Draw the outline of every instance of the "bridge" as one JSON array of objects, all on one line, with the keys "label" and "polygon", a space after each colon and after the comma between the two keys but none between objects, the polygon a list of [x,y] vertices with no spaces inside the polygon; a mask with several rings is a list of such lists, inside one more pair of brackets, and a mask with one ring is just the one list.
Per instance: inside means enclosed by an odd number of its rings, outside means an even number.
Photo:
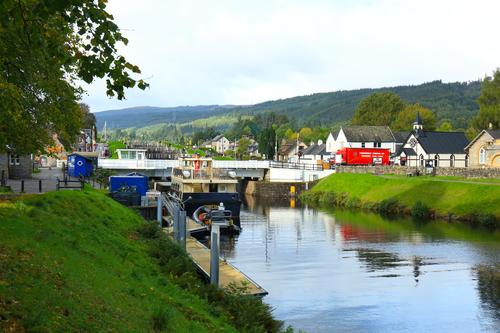
[{"label": "bridge", "polygon": [[[312,181],[330,175],[335,170],[324,170],[321,165],[298,163],[281,162],[264,160],[250,160],[246,161],[240,160],[213,160],[213,168],[234,170],[237,178],[244,179],[267,179],[273,182],[297,182]],[[149,176],[165,179],[171,176],[172,169],[179,166],[179,160],[153,160],[149,159],[139,160],[111,159],[98,159],[98,166],[105,169],[109,169],[113,170],[119,174],[124,174],[132,172],[138,172]]]}]

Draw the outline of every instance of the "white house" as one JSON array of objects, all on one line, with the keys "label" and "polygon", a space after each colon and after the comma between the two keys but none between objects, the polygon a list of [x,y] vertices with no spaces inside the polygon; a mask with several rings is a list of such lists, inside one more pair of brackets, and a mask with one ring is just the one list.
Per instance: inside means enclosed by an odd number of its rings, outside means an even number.
[{"label": "white house", "polygon": [[283,142],[280,146],[278,150],[278,155],[277,157],[278,161],[291,162],[297,162],[301,161],[301,154],[303,150],[307,148],[306,144],[300,141],[296,140],[290,140],[286,142]]},{"label": "white house", "polygon": [[222,154],[227,150],[231,148],[231,143],[228,139],[223,136],[225,135],[217,135],[216,137],[201,144],[200,147],[209,148],[210,148],[214,149],[217,153]]},{"label": "white house", "polygon": [[412,167],[423,167],[427,166],[440,167],[468,167],[468,157],[464,149],[470,143],[463,132],[444,132],[424,131],[422,122],[418,113],[417,118],[413,125],[413,130],[397,153],[400,165],[406,165]]},{"label": "white house", "polygon": [[396,140],[392,132],[388,126],[342,126],[338,132],[330,133],[326,142],[326,151],[332,154],[335,154],[337,150],[345,147],[354,148],[388,148],[392,154],[396,152]]}]

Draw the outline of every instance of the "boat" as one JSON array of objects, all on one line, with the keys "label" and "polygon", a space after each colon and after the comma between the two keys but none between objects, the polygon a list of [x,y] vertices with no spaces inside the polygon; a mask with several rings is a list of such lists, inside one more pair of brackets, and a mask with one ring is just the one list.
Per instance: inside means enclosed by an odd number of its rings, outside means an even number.
[{"label": "boat", "polygon": [[236,178],[236,173],[232,170],[213,168],[213,160],[210,158],[190,157],[181,159],[178,167],[173,168],[171,180],[171,192],[182,201],[187,216],[196,221],[198,220],[197,216],[192,215],[198,212],[202,206],[204,210],[211,209],[215,210],[223,207],[226,211],[230,211],[229,221],[238,231],[240,227],[240,212],[241,202],[237,188],[238,182]]}]

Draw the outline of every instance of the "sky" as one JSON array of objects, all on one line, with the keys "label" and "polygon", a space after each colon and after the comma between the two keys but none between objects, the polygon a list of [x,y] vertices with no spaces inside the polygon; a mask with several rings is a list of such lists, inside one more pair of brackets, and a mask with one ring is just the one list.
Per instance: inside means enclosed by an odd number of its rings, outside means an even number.
[{"label": "sky", "polygon": [[105,82],[99,79],[83,87],[88,91],[83,100],[94,112],[136,106],[163,106],[225,104],[254,104],[266,101],[320,92],[417,84],[437,80],[448,82],[477,80],[491,74],[500,64],[500,45],[498,41],[500,1],[422,0],[288,0],[209,1],[129,0],[110,0],[108,9],[130,43],[118,50],[142,70],[141,77],[151,84],[146,91],[131,89],[126,92],[127,99],[123,101],[108,98],[105,93]]}]

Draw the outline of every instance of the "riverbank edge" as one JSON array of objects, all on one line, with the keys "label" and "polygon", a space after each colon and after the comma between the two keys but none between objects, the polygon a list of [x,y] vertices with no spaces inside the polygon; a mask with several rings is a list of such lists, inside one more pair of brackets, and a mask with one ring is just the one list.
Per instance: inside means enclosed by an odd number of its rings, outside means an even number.
[{"label": "riverbank edge", "polygon": [[[370,200],[364,199],[362,195],[358,196],[351,194],[348,187],[341,186],[336,188],[333,179],[341,177],[352,177],[349,187],[356,187],[357,181],[363,181],[362,177],[378,177],[378,179],[384,179],[374,175],[367,175],[343,173],[344,174],[334,174],[320,181],[309,190],[302,193],[299,196],[302,201],[313,206],[324,208],[329,208],[333,206],[350,209],[359,209],[367,211],[376,212],[382,215],[386,215],[406,217],[410,216],[420,220],[430,219],[443,220],[450,222],[462,222],[473,225],[479,225],[495,229],[500,228],[500,215],[487,212],[482,212],[481,206],[476,206],[464,213],[459,214],[448,210],[444,211],[433,205],[423,202],[421,195],[422,192],[427,193],[425,186],[425,180],[420,183],[419,190],[421,193],[415,193],[415,198],[411,204],[405,204],[390,194],[380,196],[377,200]],[[373,189],[369,188],[366,193],[373,191],[383,192],[384,183],[380,181],[380,184],[375,184]],[[405,182],[405,179],[397,179],[398,182]]]},{"label": "riverbank edge", "polygon": [[[0,330],[40,328],[57,331],[62,327],[78,330],[83,328],[99,330],[106,326],[118,328],[115,316],[119,318],[125,313],[124,308],[140,307],[151,323],[147,329],[157,331],[172,329],[180,332],[189,331],[197,326],[211,332],[218,326],[225,331],[280,332],[285,330],[281,322],[274,319],[271,308],[260,299],[244,296],[242,286],[236,286],[228,290],[217,289],[204,283],[187,253],[174,243],[158,228],[156,223],[145,221],[134,211],[114,201],[104,193],[90,189],[82,191],[51,192],[39,195],[19,195],[5,196],[0,202],[1,232],[0,262],[4,266],[0,276],[0,300],[5,298],[6,303],[0,301]],[[104,277],[110,277],[111,272],[120,271],[120,277],[109,281],[118,291],[127,290],[126,295],[121,298],[110,297],[103,291],[94,293],[80,294],[79,286],[92,284],[92,280],[97,273],[89,274],[87,270],[102,271]],[[86,324],[85,315],[100,317],[93,309],[92,302],[112,305],[118,298],[121,303],[116,314],[110,307],[111,316],[102,316],[99,323]],[[52,299],[52,307],[43,305],[44,299],[26,299],[25,291],[35,289],[43,294],[45,299]],[[80,301],[66,304],[68,295],[79,295]],[[47,277],[40,281],[35,275],[43,268]],[[119,324],[131,329],[135,324],[128,323],[125,316]],[[26,253],[24,260],[16,260],[15,253]],[[31,317],[37,310],[41,319],[34,322]],[[145,309],[144,299],[146,295],[152,304]],[[141,294],[135,292],[139,288],[148,291]],[[60,322],[55,323],[52,319],[58,317]],[[63,315],[59,314],[59,308],[63,308]],[[293,328],[287,328],[286,332],[293,332]],[[135,268],[129,273],[130,264]],[[17,302],[6,302],[11,298]]]}]

